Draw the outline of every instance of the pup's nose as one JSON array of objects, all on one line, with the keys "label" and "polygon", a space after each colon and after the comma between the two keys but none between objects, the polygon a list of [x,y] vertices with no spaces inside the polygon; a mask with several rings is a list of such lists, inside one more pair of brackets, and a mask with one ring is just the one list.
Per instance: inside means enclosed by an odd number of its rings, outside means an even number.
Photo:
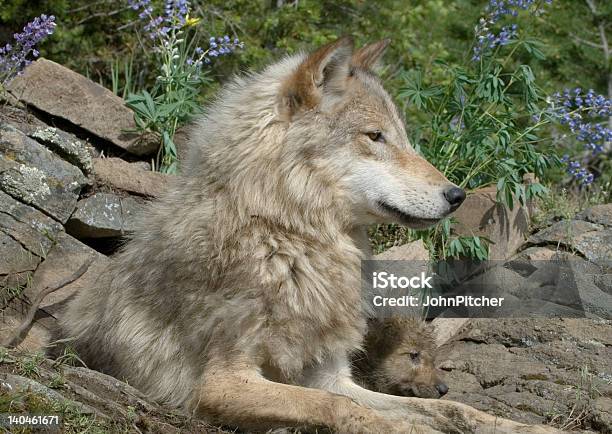
[{"label": "pup's nose", "polygon": [[440,383],[436,385],[436,388],[440,395],[441,396],[442,396],[446,395],[448,391],[448,387],[447,385],[443,383]]},{"label": "pup's nose", "polygon": [[465,199],[466,195],[464,190],[458,187],[454,186],[449,188],[444,192],[444,196],[450,205],[453,211],[457,209]]}]

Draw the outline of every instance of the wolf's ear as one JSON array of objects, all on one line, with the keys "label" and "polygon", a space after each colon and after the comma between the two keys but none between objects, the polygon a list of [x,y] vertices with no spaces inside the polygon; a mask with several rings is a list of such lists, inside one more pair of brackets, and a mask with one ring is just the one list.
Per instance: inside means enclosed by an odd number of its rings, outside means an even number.
[{"label": "wolf's ear", "polygon": [[346,88],[349,77],[354,44],[351,37],[343,37],[334,42],[327,44],[305,58],[298,68],[284,84],[281,93],[281,111],[290,118],[294,114],[302,110],[313,109],[319,105],[324,95],[335,96],[341,95]]},{"label": "wolf's ear", "polygon": [[386,49],[390,43],[390,39],[387,38],[364,46],[355,52],[352,57],[351,63],[355,66],[370,70],[376,69],[380,67],[380,60]]}]

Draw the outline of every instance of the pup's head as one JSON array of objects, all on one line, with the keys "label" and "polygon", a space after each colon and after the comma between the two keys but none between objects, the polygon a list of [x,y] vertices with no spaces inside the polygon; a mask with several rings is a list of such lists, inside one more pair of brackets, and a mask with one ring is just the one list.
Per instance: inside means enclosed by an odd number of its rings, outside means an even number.
[{"label": "pup's head", "polygon": [[308,160],[308,164],[317,169],[320,176],[328,177],[320,183],[337,188],[339,196],[349,202],[355,225],[393,221],[417,228],[429,226],[457,209],[466,196],[462,190],[450,182],[433,166],[417,154],[409,143],[402,118],[388,93],[383,88],[373,69],[388,44],[387,40],[373,43],[354,52],[351,38],[343,38],[321,48],[304,59],[282,86],[279,105],[281,117],[288,121],[288,148],[285,155]]},{"label": "pup's head", "polygon": [[396,318],[397,319],[373,320],[369,325],[370,331],[366,339],[366,346],[368,353],[368,358],[372,357],[374,367],[373,378],[374,384],[379,391],[389,394],[427,398],[438,398],[448,393],[448,388],[441,378],[441,371],[435,367],[436,351],[433,328],[426,323],[420,320]]}]

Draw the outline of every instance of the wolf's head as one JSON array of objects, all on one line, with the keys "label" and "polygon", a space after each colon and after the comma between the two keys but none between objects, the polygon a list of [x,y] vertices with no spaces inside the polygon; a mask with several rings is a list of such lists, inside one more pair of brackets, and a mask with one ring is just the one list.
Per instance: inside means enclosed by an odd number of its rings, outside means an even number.
[{"label": "wolf's head", "polygon": [[458,208],[465,198],[465,192],[450,182],[433,166],[415,152],[408,140],[402,118],[392,100],[372,70],[388,44],[386,40],[368,45],[354,52],[351,38],[343,38],[304,57],[282,85],[279,100],[280,117],[288,124],[284,152],[285,161],[306,160],[319,176],[327,177],[322,184],[334,187],[350,206],[355,225],[394,221],[415,228],[429,226]]},{"label": "wolf's head", "polygon": [[367,354],[373,369],[371,377],[377,390],[384,393],[407,396],[413,396],[425,398],[438,398],[445,395],[448,391],[448,386],[443,382],[442,373],[435,365],[435,360],[437,353],[435,343],[435,332],[431,325],[419,319],[402,317],[402,318],[373,319],[369,321],[365,343]]}]

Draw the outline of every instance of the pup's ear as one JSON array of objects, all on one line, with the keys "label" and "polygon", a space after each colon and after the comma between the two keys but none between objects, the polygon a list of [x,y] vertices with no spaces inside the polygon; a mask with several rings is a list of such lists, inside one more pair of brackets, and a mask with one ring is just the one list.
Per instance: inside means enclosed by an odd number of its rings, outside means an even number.
[{"label": "pup's ear", "polygon": [[326,94],[332,97],[341,95],[345,91],[350,73],[351,61],[354,45],[351,37],[343,37],[334,42],[327,44],[308,56],[289,79],[285,82],[281,91],[281,111],[289,117],[300,111],[316,108]]},{"label": "pup's ear", "polygon": [[352,57],[351,63],[355,66],[370,70],[378,69],[380,66],[380,60],[391,40],[387,38],[364,46],[355,52]]}]

